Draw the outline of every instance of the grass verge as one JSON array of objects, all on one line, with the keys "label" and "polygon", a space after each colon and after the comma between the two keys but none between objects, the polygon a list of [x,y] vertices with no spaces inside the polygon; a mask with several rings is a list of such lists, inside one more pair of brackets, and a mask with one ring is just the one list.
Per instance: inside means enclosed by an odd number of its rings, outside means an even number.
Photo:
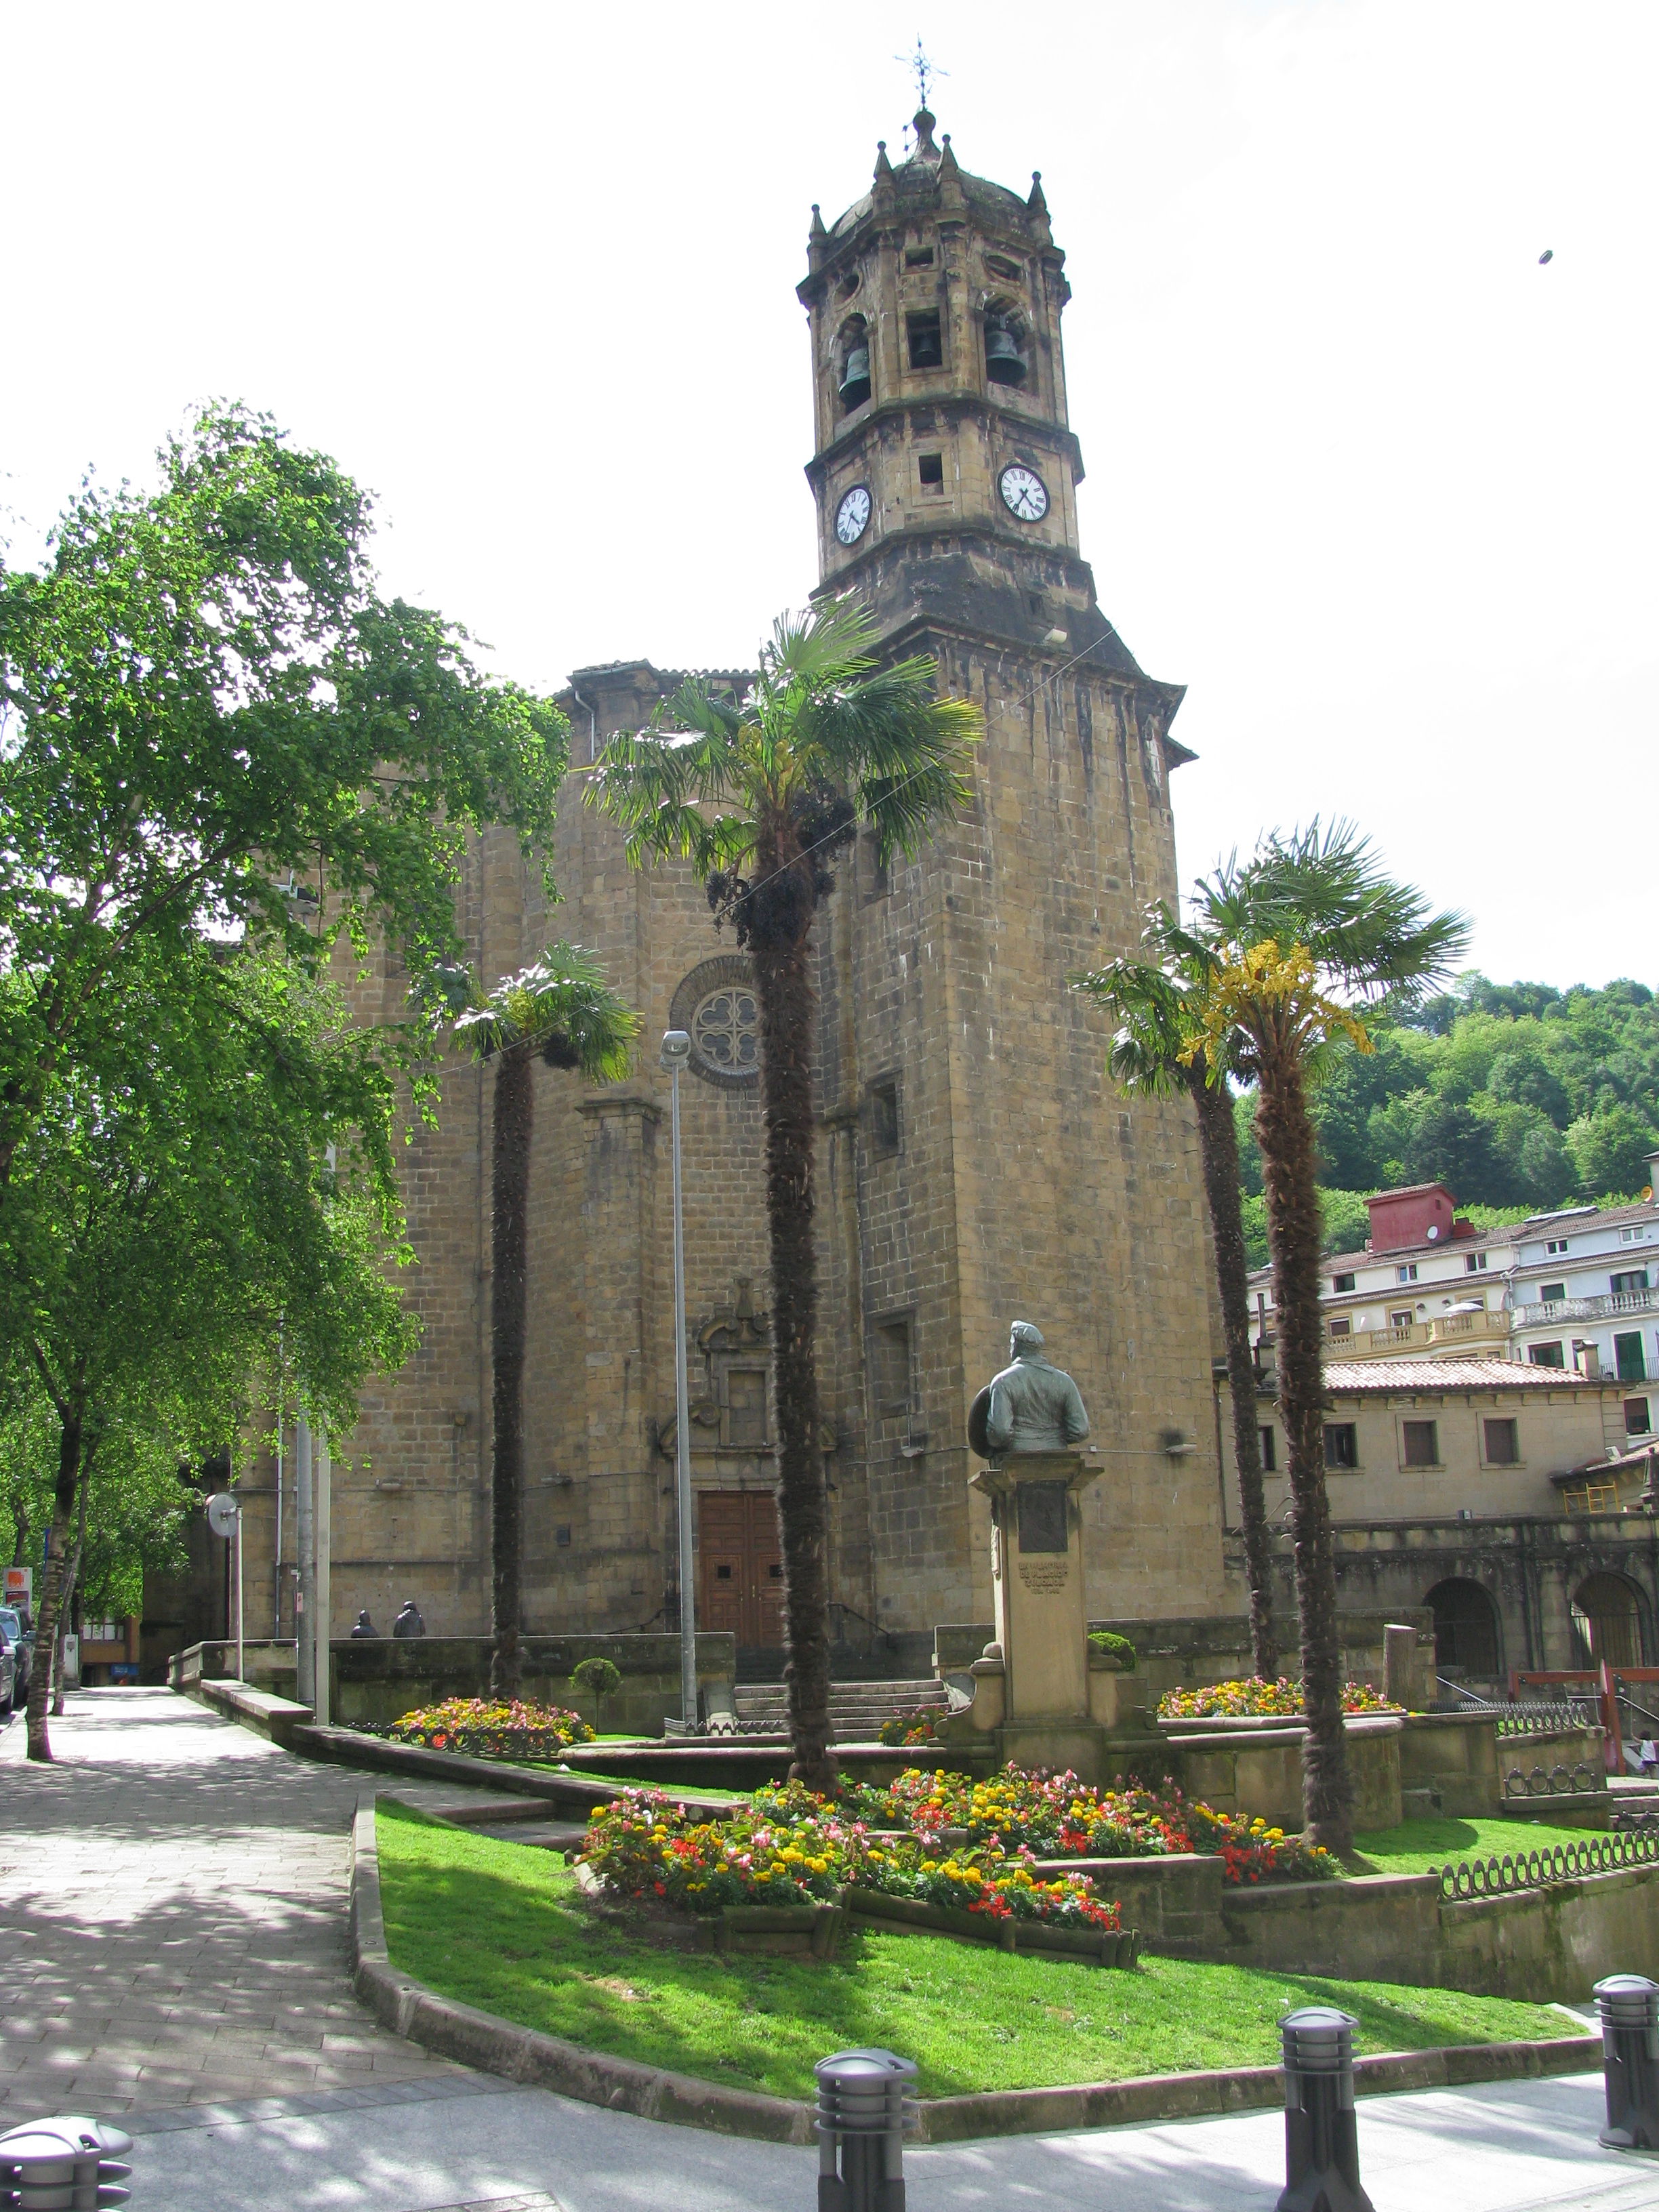
[{"label": "grass verge", "polygon": [[1566,2024],[1549,2008],[1442,1991],[1150,1958],[1132,1973],[981,1948],[922,1935],[860,1929],[849,1935],[835,1964],[680,1953],[653,1942],[649,1929],[598,1923],[576,1905],[574,1876],[553,1854],[434,1822],[384,1800],[378,1818],[382,1896],[390,1955],[397,1966],[448,1996],[588,2047],[710,2080],[799,2099],[812,2094],[812,2061],[846,2045],[884,2044],[919,2060],[921,2094],[934,2096],[1277,2062],[1279,2016],[1296,2004],[1337,2002],[1359,2017],[1358,2048],[1366,2054],[1462,2043],[1559,2037]]},{"label": "grass verge", "polygon": [[1389,1830],[1357,1834],[1355,1840],[1356,1858],[1349,1870],[1362,1873],[1418,1873],[1458,1860],[1517,1855],[1556,1845],[1579,1843],[1593,1838],[1595,1831],[1555,1826],[1539,1820],[1498,1817],[1465,1819],[1443,1817],[1410,1820]]}]

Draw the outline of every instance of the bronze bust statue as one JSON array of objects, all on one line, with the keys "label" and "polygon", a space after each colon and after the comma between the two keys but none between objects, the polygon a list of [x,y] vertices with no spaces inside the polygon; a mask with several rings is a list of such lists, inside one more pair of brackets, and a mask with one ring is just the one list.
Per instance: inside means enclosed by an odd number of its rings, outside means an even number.
[{"label": "bronze bust statue", "polygon": [[1011,1364],[977,1395],[969,1416],[969,1440],[973,1449],[985,1459],[1011,1454],[1066,1450],[1082,1443],[1089,1434],[1089,1419],[1076,1384],[1070,1376],[1042,1357],[1042,1335],[1034,1324],[1021,1321],[1012,1324],[1010,1346]]}]

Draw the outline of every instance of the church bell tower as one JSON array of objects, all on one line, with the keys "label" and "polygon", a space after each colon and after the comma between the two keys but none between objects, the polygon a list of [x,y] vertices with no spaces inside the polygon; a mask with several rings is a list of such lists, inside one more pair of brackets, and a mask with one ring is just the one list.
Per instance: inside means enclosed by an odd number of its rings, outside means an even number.
[{"label": "church bell tower", "polygon": [[[1070,293],[1037,172],[1027,198],[964,171],[925,106],[915,117],[915,152],[896,168],[880,146],[871,191],[827,229],[816,206],[808,244],[810,272],[797,290],[810,315],[816,449],[807,472],[817,501],[822,587],[859,590],[886,623],[912,609],[951,613],[997,638],[1068,659],[1080,651],[1133,667],[1096,606],[1091,574],[1080,556],[1075,490],[1084,474],[1079,441],[1069,428],[1060,321]],[[1181,691],[1161,685],[1166,724]]]},{"label": "church bell tower", "polygon": [[1085,1504],[1087,1601],[1092,1619],[1117,1621],[1210,1614],[1238,1602],[1225,1589],[1212,1391],[1210,1270],[1195,1133],[1182,1102],[1126,1102],[1106,1077],[1107,1025],[1066,978],[1138,949],[1146,904],[1177,893],[1169,771],[1191,757],[1169,733],[1183,691],[1146,675],[1100,609],[1078,532],[1079,442],[1070,428],[1060,323],[1070,290],[1038,174],[1025,195],[966,172],[924,104],[909,158],[895,166],[880,148],[870,191],[829,227],[814,207],[800,298],[810,323],[821,593],[856,592],[875,617],[883,655],[932,654],[942,691],[975,701],[986,716],[970,805],[910,863],[889,866],[861,840],[818,936],[824,1143],[819,1185],[827,1326],[820,1334],[820,1389],[840,1441],[834,1487],[838,1594],[925,1663],[929,1625],[989,1621],[989,1525],[970,1475],[965,1412],[976,1388],[1005,1363],[1010,1323],[1033,1320],[1081,1388],[1106,1468]]}]

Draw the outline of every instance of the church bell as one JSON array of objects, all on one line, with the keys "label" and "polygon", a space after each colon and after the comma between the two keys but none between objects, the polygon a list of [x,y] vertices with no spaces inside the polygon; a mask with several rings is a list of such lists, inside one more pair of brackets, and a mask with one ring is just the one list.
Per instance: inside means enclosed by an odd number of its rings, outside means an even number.
[{"label": "church bell", "polygon": [[999,384],[1017,386],[1024,382],[1026,374],[1026,364],[1015,338],[1006,325],[994,324],[988,327],[986,340],[987,375],[989,380]]},{"label": "church bell", "polygon": [[839,392],[843,407],[849,411],[861,404],[869,398],[871,390],[870,353],[867,343],[860,342],[849,348],[845,358]]}]

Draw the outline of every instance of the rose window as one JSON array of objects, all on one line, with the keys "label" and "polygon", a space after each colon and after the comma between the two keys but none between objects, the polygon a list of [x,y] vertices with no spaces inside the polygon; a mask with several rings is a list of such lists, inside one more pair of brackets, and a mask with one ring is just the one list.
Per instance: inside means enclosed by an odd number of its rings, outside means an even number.
[{"label": "rose window", "polygon": [[697,1006],[691,1022],[691,1033],[696,1054],[711,1068],[729,1077],[755,1073],[758,1064],[758,1014],[753,991],[739,988],[726,988],[708,994]]}]

